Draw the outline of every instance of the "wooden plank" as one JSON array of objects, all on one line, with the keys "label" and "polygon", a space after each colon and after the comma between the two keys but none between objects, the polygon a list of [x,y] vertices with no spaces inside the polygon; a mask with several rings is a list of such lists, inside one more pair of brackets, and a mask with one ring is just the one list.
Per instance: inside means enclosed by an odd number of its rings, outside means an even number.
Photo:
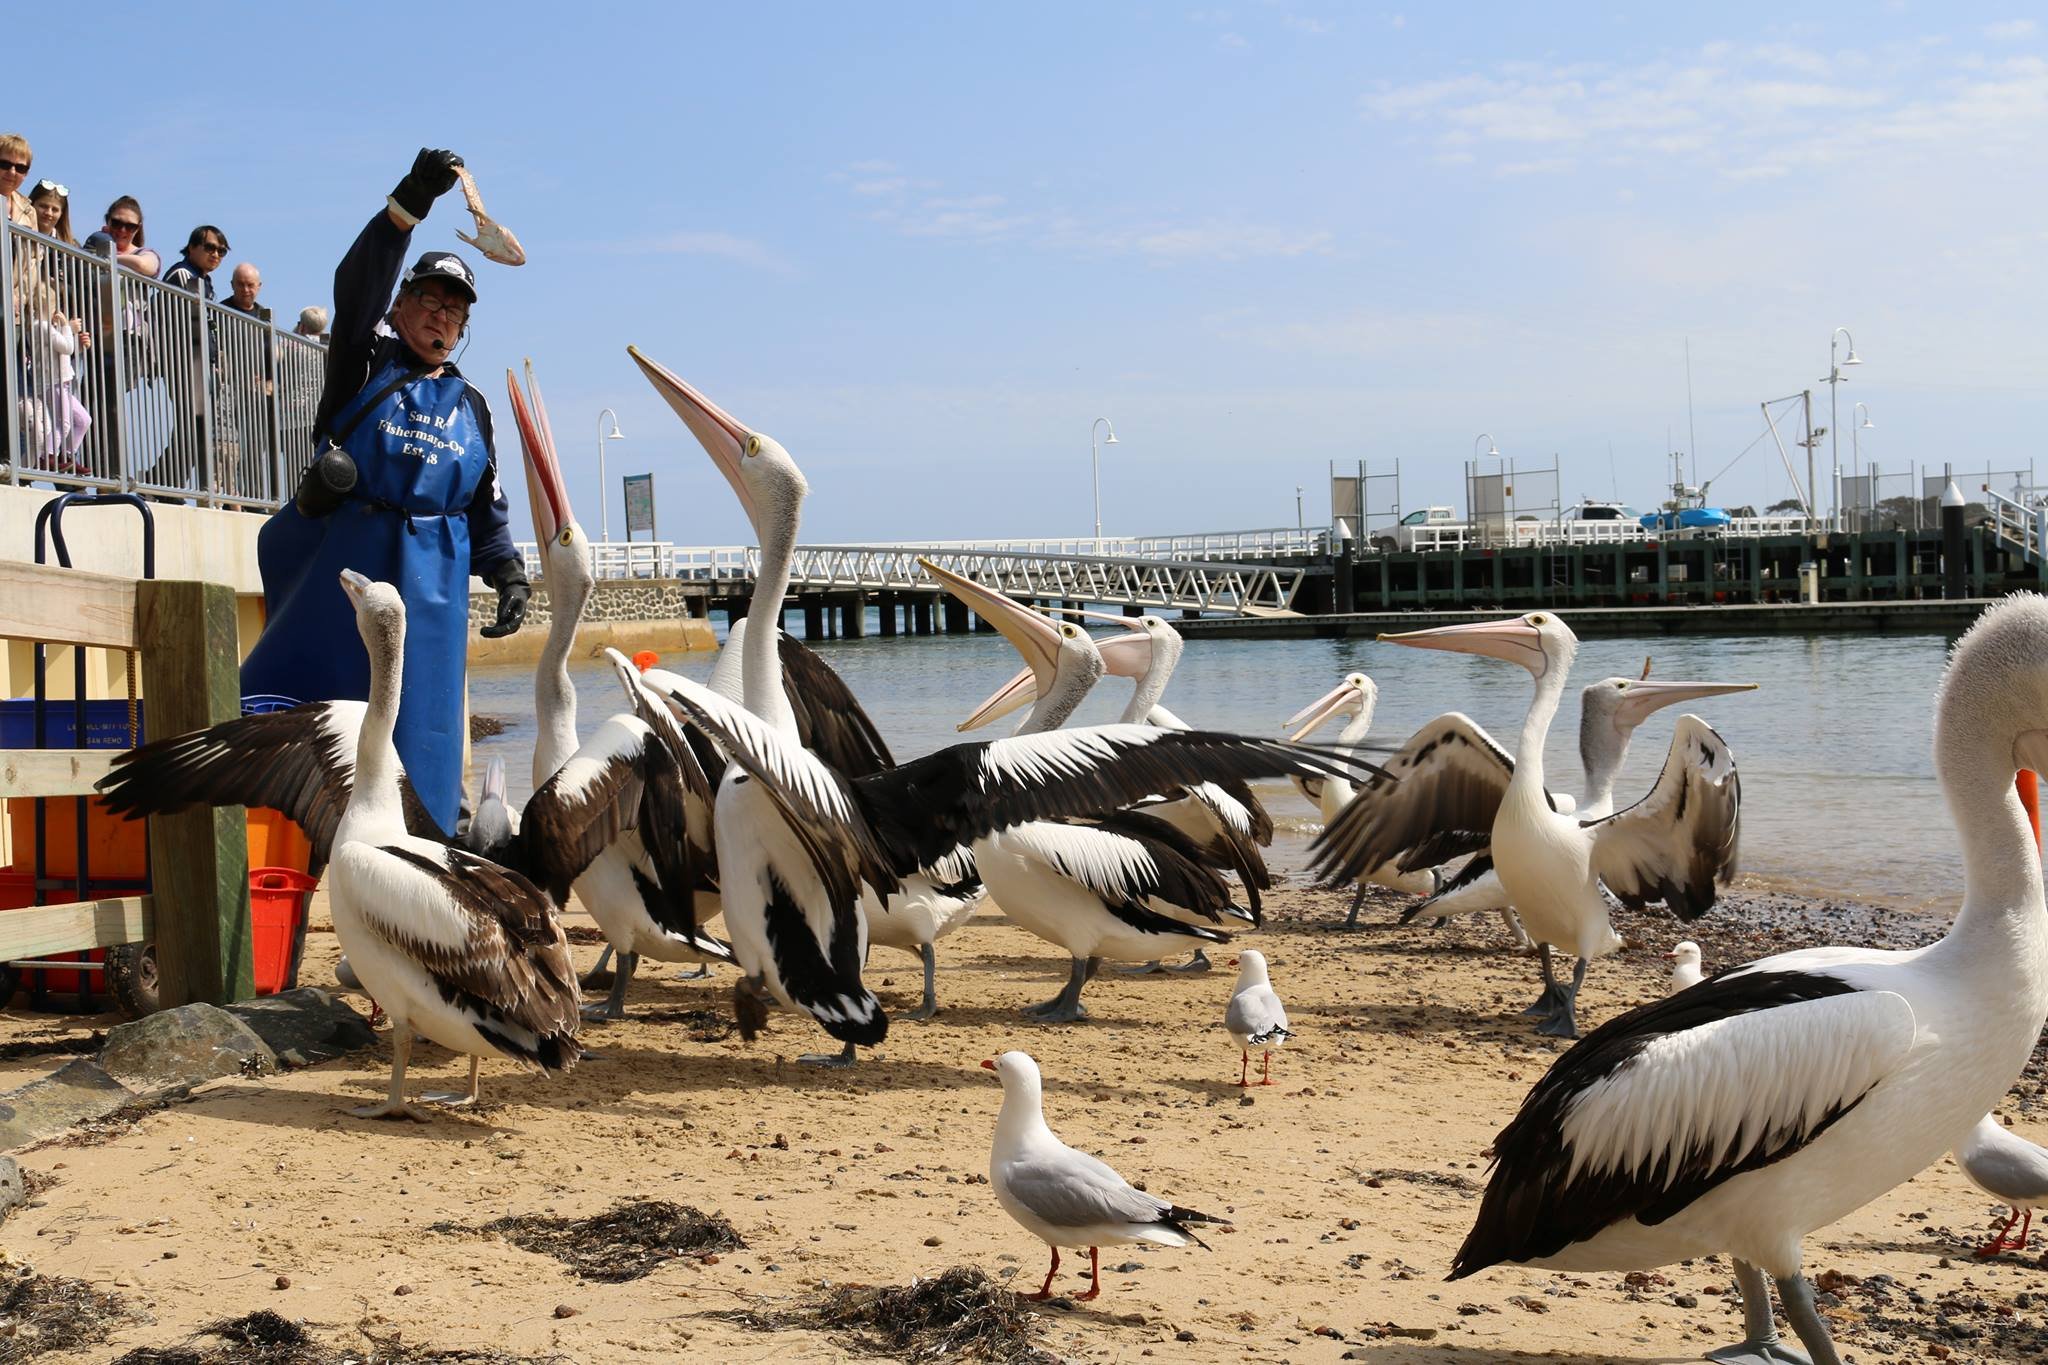
[{"label": "wooden plank", "polygon": [[135,645],[137,625],[137,584],[130,579],[13,561],[0,562],[0,637],[126,649]]},{"label": "wooden plank", "polygon": [[0,750],[0,798],[89,796],[94,794],[93,783],[108,773],[117,750]]},{"label": "wooden plank", "polygon": [[[156,938],[161,1004],[167,1008],[195,1002],[222,1004],[254,996],[245,812],[238,805],[150,818],[152,884],[158,913]],[[151,735],[159,738],[185,733],[233,718],[239,713],[236,596],[226,585],[184,581],[147,581],[137,584],[138,629]]]},{"label": "wooden plank", "polygon": [[139,896],[15,909],[0,913],[0,962],[39,958],[58,953],[77,952],[145,940],[151,935],[153,920],[152,897]]}]

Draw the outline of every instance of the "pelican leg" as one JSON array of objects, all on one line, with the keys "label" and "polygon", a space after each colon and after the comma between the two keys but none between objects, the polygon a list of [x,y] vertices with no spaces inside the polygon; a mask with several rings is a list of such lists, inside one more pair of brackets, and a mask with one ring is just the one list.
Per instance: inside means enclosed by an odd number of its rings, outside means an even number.
[{"label": "pelican leg", "polygon": [[607,969],[613,958],[615,952],[609,943],[602,951],[594,967],[579,980],[579,985],[586,989],[593,989],[609,980]]},{"label": "pelican leg", "polygon": [[1529,952],[1535,950],[1537,946],[1529,936],[1512,908],[1504,907],[1499,912],[1518,952]]},{"label": "pelican leg", "polygon": [[1805,1354],[1783,1343],[1777,1331],[1773,1315],[1769,1280],[1759,1268],[1736,1258],[1734,1264],[1737,1281],[1741,1291],[1745,1322],[1745,1338],[1741,1343],[1709,1352],[1705,1358],[1726,1365],[1812,1365]]},{"label": "pelican leg", "polygon": [[461,1108],[474,1106],[479,1099],[480,1056],[471,1055],[468,1083],[465,1091],[427,1093],[422,1096],[422,1101],[448,1108]]},{"label": "pelican leg", "polygon": [[1351,930],[1356,928],[1361,910],[1369,891],[1370,883],[1362,880],[1358,883],[1342,928]]},{"label": "pelican leg", "polygon": [[1080,1301],[1095,1300],[1102,1290],[1099,1281],[1099,1248],[1092,1245],[1089,1249],[1091,1272],[1091,1288],[1073,1297]]},{"label": "pelican leg", "polygon": [[1060,1263],[1058,1249],[1055,1245],[1051,1250],[1051,1264],[1044,1282],[1036,1293],[1019,1296],[1028,1301],[1043,1301],[1051,1297],[1052,1285]]},{"label": "pelican leg", "polygon": [[801,1054],[797,1060],[802,1064],[826,1068],[838,1069],[852,1067],[856,1061],[856,1046],[851,1042],[847,1042],[838,1054]]},{"label": "pelican leg", "polygon": [[932,944],[921,944],[919,949],[923,970],[923,994],[921,1003],[916,1009],[897,1017],[903,1020],[926,1020],[935,1016],[939,1009],[935,992],[935,950]]},{"label": "pelican leg", "polygon": [[1122,974],[1139,975],[1161,973],[1164,969],[1161,962],[1155,959],[1132,967],[1118,968]]},{"label": "pelican leg", "polygon": [[1039,1005],[1025,1008],[1024,1013],[1043,1022],[1054,1023],[1076,1022],[1088,1018],[1088,1011],[1080,1003],[1080,993],[1101,959],[1074,958],[1069,982],[1055,998]]},{"label": "pelican leg", "polygon": [[695,969],[676,973],[674,979],[686,981],[707,980],[712,974],[710,962],[700,962]]},{"label": "pelican leg", "polygon": [[1812,1365],[1841,1365],[1840,1358],[1824,1321],[1817,1310],[1812,1285],[1802,1274],[1776,1280],[1779,1296],[1788,1321],[1804,1346]]},{"label": "pelican leg", "polygon": [[617,957],[607,997],[603,1003],[585,1003],[580,1011],[585,1020],[596,1022],[608,1022],[620,1020],[625,1016],[624,1008],[628,985],[637,966],[638,953],[619,953]]},{"label": "pelican leg", "polygon": [[1176,967],[1168,967],[1163,970],[1178,974],[1197,974],[1206,973],[1212,970],[1212,965],[1204,950],[1197,948],[1189,962]]},{"label": "pelican leg", "polygon": [[412,1043],[412,1032],[406,1024],[394,1020],[393,1036],[393,1063],[387,1100],[381,1104],[353,1108],[348,1111],[351,1116],[366,1119],[405,1119],[423,1123],[432,1121],[428,1114],[406,1103],[404,1099],[404,1078]]},{"label": "pelican leg", "polygon": [[1539,951],[1544,987],[1536,1001],[1520,1012],[1525,1017],[1547,1018],[1556,1013],[1562,1004],[1563,988],[1557,981],[1554,974],[1551,951],[1548,944],[1542,944]]},{"label": "pelican leg", "polygon": [[1558,1011],[1538,1025],[1536,1030],[1539,1034],[1569,1039],[1579,1038],[1575,1017],[1576,999],[1589,966],[1587,958],[1579,958],[1576,962],[1572,981],[1563,993]]}]

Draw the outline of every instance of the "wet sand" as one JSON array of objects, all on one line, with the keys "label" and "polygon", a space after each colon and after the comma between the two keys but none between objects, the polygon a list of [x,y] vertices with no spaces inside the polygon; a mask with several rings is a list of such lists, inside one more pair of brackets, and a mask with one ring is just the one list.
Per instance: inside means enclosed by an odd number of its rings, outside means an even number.
[{"label": "wet sand", "polygon": [[[131,1312],[101,1345],[46,1360],[105,1362],[136,1346],[173,1344],[203,1322],[265,1308],[313,1323],[327,1340],[365,1346],[361,1328],[417,1346],[561,1354],[575,1361],[845,1359],[846,1347],[819,1332],[756,1333],[705,1313],[789,1303],[830,1282],[900,1283],[964,1264],[1029,1290],[1045,1275],[1045,1249],[1002,1215],[984,1180],[999,1086],[977,1063],[1006,1047],[1029,1050],[1043,1065],[1051,1126],[1156,1193],[1234,1221],[1203,1249],[1106,1249],[1101,1299],[1045,1306],[1042,1341],[1056,1355],[1080,1360],[1484,1362],[1529,1358],[1637,1362],[1687,1360],[1741,1335],[1726,1261],[1706,1260],[1633,1277],[1496,1270],[1451,1285],[1441,1278],[1474,1213],[1491,1138],[1563,1045],[1536,1036],[1514,1011],[1535,993],[1534,963],[1506,952],[1497,919],[1471,918],[1443,930],[1389,927],[1402,898],[1369,907],[1359,932],[1338,931],[1345,898],[1295,890],[1273,895],[1269,926],[1243,941],[1265,951],[1298,1035],[1274,1060],[1275,1086],[1240,1092],[1236,1052],[1220,1026],[1234,974],[1098,978],[1086,994],[1095,1018],[1081,1026],[1034,1026],[1015,1011],[1056,991],[1067,970],[1041,942],[985,913],[940,945],[940,1016],[902,1025],[852,1072],[814,1072],[793,1060],[828,1041],[807,1022],[784,1014],[751,1046],[726,1029],[729,974],[705,985],[643,963],[624,1023],[589,1030],[592,1057],[570,1075],[545,1080],[487,1062],[482,1109],[421,1126],[358,1122],[339,1111],[382,1095],[389,1048],[260,1081],[229,1080],[99,1135],[20,1154],[49,1187],[0,1227],[11,1260],[119,1295]],[[2020,1361],[2048,1359],[2042,1246],[1986,1264],[1968,1254],[1994,1224],[1994,1208],[1945,1161],[1805,1244],[1843,1348],[1852,1360]],[[1940,926],[1870,908],[1741,891],[1683,933],[1667,916],[1618,916],[1631,947],[1593,967],[1581,1004],[1588,1025],[1662,991],[1665,948],[1682,936],[1702,943],[1710,968],[1815,941],[1920,943]],[[749,1245],[711,1261],[679,1260],[626,1284],[585,1283],[558,1262],[499,1241],[432,1231],[517,1214],[592,1215],[627,1196],[688,1203],[729,1217]],[[868,978],[897,1011],[916,1003],[915,959],[878,948]],[[2040,1055],[2003,1109],[2030,1138],[2048,1141]],[[429,1045],[414,1053],[413,1090],[459,1088],[466,1064]],[[9,1013],[6,1040],[62,1037],[61,1020]],[[304,979],[331,981],[333,934],[315,927]],[[1067,1256],[1058,1288],[1084,1288],[1086,1259]]]}]

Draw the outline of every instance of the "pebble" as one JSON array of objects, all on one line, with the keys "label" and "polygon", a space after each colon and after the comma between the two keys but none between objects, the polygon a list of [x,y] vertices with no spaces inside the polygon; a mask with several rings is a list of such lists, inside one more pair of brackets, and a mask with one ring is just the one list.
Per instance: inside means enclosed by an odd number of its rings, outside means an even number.
[{"label": "pebble", "polygon": [[292,1284],[292,1280],[289,1276],[281,1274],[275,1277],[274,1283],[274,1287],[279,1290],[285,1290],[291,1288]]},{"label": "pebble", "polygon": [[394,1295],[399,1296],[409,1295],[414,1292],[412,1287],[408,1284],[399,1284],[392,1291]]},{"label": "pebble", "polygon": [[553,1316],[558,1319],[565,1319],[578,1315],[579,1310],[569,1304],[558,1304],[553,1311]]}]

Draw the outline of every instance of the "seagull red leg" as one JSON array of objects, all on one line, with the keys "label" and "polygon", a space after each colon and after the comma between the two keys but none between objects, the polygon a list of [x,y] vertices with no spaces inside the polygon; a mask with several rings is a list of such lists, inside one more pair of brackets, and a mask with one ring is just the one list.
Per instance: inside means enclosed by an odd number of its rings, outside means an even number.
[{"label": "seagull red leg", "polygon": [[1240,1088],[1248,1087],[1248,1050],[1241,1050],[1241,1075],[1239,1084]]},{"label": "seagull red leg", "polygon": [[1091,1283],[1089,1289],[1075,1296],[1076,1300],[1085,1301],[1096,1299],[1100,1293],[1099,1270],[1099,1248],[1091,1246],[1089,1250],[1091,1270]]},{"label": "seagull red leg", "polygon": [[2020,1234],[2015,1249],[2023,1251],[2027,1246],[2031,1223],[2032,1208],[2030,1206],[2025,1212]]},{"label": "seagull red leg", "polygon": [[[1999,1230],[1996,1236],[1977,1249],[1975,1255],[1981,1259],[1988,1259],[2008,1249],[2007,1235],[2014,1223],[2019,1221],[2022,1210],[2013,1207],[2010,1216]],[[2018,1246],[2025,1245],[2022,1241]]]},{"label": "seagull red leg", "polygon": [[1060,1264],[1060,1259],[1057,1246],[1051,1248],[1051,1265],[1041,1289],[1035,1293],[1021,1296],[1028,1301],[1043,1301],[1051,1297],[1053,1281]]},{"label": "seagull red leg", "polygon": [[1270,1051],[1265,1051],[1263,1059],[1262,1080],[1259,1084],[1269,1086],[1273,1084],[1270,1074],[1271,1055]]}]

